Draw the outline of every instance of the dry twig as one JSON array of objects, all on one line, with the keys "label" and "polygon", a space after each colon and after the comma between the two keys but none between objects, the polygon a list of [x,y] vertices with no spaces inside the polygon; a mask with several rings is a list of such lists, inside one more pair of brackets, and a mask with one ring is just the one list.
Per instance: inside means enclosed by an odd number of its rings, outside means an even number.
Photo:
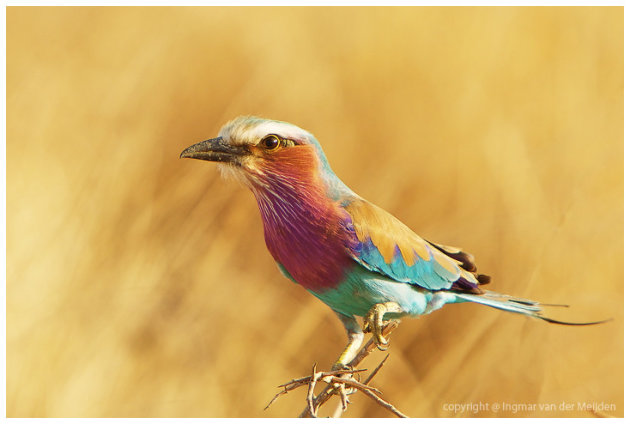
[{"label": "dry twig", "polygon": [[[324,381],[328,383],[329,382],[328,378],[332,376],[336,376],[340,374],[349,374],[361,372],[366,371],[366,369],[359,369],[357,370],[343,370],[323,372],[314,372],[311,376],[304,377],[292,380],[286,383],[279,385],[283,390],[276,394],[274,397],[264,409],[268,409],[277,399],[278,397],[291,391],[297,388],[308,384],[312,381],[316,382],[320,380]],[[315,365],[313,370],[315,371]]]},{"label": "dry twig", "polygon": [[[298,417],[317,417],[318,409],[335,394],[340,395],[340,404],[332,416],[339,417],[347,409],[349,401],[348,396],[355,391],[360,391],[378,404],[399,417],[406,417],[403,413],[379,396],[381,392],[368,384],[380,370],[389,356],[388,354],[379,365],[374,369],[362,384],[354,377],[367,369],[353,369],[361,363],[376,347],[371,338],[348,365],[351,369],[322,372],[317,372],[315,363],[311,376],[295,379],[281,385],[282,391],[276,394],[265,408],[266,410],[280,396],[301,386],[308,385],[307,398],[307,406]],[[383,330],[383,335],[387,336],[397,327],[398,322],[392,320]],[[318,380],[327,383],[326,387],[315,397],[314,390]]]}]

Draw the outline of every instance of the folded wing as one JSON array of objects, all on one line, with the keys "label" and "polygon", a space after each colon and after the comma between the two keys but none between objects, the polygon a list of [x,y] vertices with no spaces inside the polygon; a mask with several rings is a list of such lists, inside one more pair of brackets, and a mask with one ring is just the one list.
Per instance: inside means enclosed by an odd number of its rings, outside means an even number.
[{"label": "folded wing", "polygon": [[423,239],[388,212],[362,199],[358,198],[345,203],[343,207],[351,217],[353,228],[359,242],[356,247],[351,248],[351,254],[356,261],[368,269],[380,273],[400,282],[414,284],[430,290],[442,290],[449,289],[474,293],[483,293],[478,285],[489,281],[489,277],[478,278],[472,256],[456,248],[431,243]]}]

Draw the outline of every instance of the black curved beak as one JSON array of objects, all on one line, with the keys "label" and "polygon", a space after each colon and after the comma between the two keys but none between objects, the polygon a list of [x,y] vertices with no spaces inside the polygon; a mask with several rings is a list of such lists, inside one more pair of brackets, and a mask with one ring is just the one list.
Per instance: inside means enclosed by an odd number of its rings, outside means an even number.
[{"label": "black curved beak", "polygon": [[195,159],[219,162],[226,162],[238,164],[240,157],[247,153],[246,147],[240,146],[235,146],[230,144],[220,137],[206,140],[193,145],[182,151],[179,158],[191,158]]}]

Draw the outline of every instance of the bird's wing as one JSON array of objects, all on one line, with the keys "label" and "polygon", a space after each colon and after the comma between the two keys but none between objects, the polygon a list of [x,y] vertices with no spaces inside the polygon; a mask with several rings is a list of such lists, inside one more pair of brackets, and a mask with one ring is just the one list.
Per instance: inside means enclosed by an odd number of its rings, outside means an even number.
[{"label": "bird's wing", "polygon": [[455,289],[473,292],[480,292],[472,256],[456,248],[434,244],[423,239],[396,218],[384,210],[360,198],[345,201],[342,205],[351,217],[353,228],[358,240],[358,245],[350,248],[352,257],[360,264],[372,271],[378,272],[400,282],[414,284],[432,290]]}]

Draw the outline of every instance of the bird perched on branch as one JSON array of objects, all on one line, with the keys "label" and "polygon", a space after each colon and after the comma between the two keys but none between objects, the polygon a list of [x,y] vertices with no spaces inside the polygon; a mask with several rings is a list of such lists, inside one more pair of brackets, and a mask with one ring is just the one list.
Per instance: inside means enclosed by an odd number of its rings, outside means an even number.
[{"label": "bird perched on branch", "polygon": [[[334,174],[319,143],[312,134],[292,124],[254,117],[239,117],[228,123],[220,131],[219,137],[200,142],[185,149],[180,157],[217,162],[224,174],[241,182],[253,192],[261,214],[267,248],[286,277],[302,286],[330,307],[343,323],[348,335],[348,343],[333,368],[340,369],[349,363],[360,348],[364,332],[371,332],[376,345],[383,350],[389,344],[382,334],[384,320],[428,314],[450,303],[473,302],[559,324],[584,325],[595,323],[569,323],[555,320],[543,315],[543,304],[482,289],[491,279],[477,272],[473,257],[459,249],[424,240],[392,215],[356,194]],[[355,319],[364,316],[363,327]]]}]

